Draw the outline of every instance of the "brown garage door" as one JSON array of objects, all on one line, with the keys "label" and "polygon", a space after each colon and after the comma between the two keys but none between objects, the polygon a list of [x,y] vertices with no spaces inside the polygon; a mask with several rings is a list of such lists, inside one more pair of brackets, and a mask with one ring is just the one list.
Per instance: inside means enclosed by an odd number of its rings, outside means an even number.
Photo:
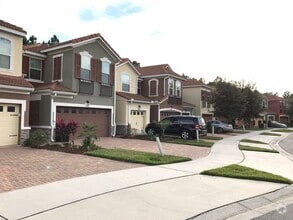
[{"label": "brown garage door", "polygon": [[59,117],[63,119],[67,122],[71,120],[75,120],[78,124],[79,125],[76,136],[78,136],[79,132],[82,131],[82,126],[84,122],[91,124],[93,124],[97,126],[97,133],[98,137],[101,137],[110,136],[110,119],[111,111],[107,109],[99,109],[87,108],[65,107],[57,107],[57,117]]}]

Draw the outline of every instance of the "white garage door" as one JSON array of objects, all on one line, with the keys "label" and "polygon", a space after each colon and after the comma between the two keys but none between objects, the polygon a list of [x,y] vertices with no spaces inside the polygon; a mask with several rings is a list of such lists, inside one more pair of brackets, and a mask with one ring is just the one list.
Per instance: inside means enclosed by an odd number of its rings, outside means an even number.
[{"label": "white garage door", "polygon": [[0,146],[9,145],[13,145],[18,144],[19,136],[19,105],[11,104],[0,104]]},{"label": "white garage door", "polygon": [[135,129],[135,132],[138,133],[142,133],[144,131],[145,123],[145,113],[146,115],[145,111],[132,110],[131,113],[131,129]]}]

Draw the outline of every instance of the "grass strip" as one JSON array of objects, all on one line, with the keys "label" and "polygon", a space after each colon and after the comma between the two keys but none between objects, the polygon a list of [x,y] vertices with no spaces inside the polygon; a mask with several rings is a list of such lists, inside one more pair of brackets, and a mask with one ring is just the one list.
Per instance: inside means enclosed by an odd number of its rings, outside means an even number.
[{"label": "grass strip", "polygon": [[271,153],[279,153],[279,152],[273,149],[262,148],[258,147],[248,146],[243,145],[239,145],[239,148],[240,150],[251,151],[266,152]]},{"label": "grass strip", "polygon": [[160,154],[147,152],[143,152],[131,150],[121,149],[111,149],[99,148],[97,150],[85,153],[86,155],[105,158],[115,160],[127,162],[139,163],[149,165],[157,165],[175,163],[187,161],[191,161],[191,158],[177,156],[169,155],[161,156]]},{"label": "grass strip", "polygon": [[241,139],[240,142],[254,143],[259,144],[267,144],[267,143],[260,141],[253,140],[249,139]]},{"label": "grass strip", "polygon": [[211,146],[215,143],[206,141],[201,140],[200,139],[198,143],[196,139],[187,140],[183,139],[175,139],[171,140],[168,140],[164,142],[179,144],[188,145],[203,147],[213,147]]},{"label": "grass strip", "polygon": [[260,134],[260,135],[264,135],[273,136],[281,136],[281,134],[274,133],[268,132],[263,132],[261,133]]},{"label": "grass strip", "polygon": [[280,132],[289,133],[293,132],[293,130],[291,129],[275,129],[277,130],[272,130],[272,132]]},{"label": "grass strip", "polygon": [[247,167],[239,165],[233,164],[234,165],[230,165],[220,168],[208,170],[201,172],[201,174],[206,175],[215,176],[219,176],[232,178],[243,179],[247,179],[261,181],[272,182],[279,183],[292,184],[292,180],[286,178],[279,175],[277,175],[262,171]]},{"label": "grass strip", "polygon": [[224,137],[210,136],[203,136],[199,138],[202,139],[206,140],[204,139],[209,140],[213,140],[217,141],[218,140],[222,140],[223,138]]}]

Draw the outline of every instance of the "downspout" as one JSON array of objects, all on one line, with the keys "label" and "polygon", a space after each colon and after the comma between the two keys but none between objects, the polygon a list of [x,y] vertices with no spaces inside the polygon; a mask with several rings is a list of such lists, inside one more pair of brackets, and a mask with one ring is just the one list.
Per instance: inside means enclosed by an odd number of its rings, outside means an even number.
[{"label": "downspout", "polygon": [[112,113],[113,117],[112,115],[113,121],[113,131],[112,135],[113,137],[116,136],[116,116],[115,118],[116,114],[116,80],[117,82],[116,77],[116,73],[117,67],[115,64],[114,80],[114,94],[113,103],[114,101],[113,106],[113,111]]},{"label": "downspout", "polygon": [[54,120],[54,116],[53,105],[54,101],[53,100],[53,96],[51,96],[51,120],[50,118],[51,124],[50,123],[51,128],[51,132],[50,136],[51,142],[55,142],[54,137],[54,126],[55,128]]}]

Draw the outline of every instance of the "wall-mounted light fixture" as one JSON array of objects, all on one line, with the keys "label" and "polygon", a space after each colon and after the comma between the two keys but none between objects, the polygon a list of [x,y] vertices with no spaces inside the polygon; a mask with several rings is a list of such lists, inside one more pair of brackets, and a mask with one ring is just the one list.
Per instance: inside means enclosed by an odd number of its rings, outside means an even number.
[{"label": "wall-mounted light fixture", "polygon": [[86,106],[89,106],[90,104],[89,100],[88,99],[85,103]]},{"label": "wall-mounted light fixture", "polygon": [[141,108],[141,105],[138,105],[138,110],[142,109]]}]

